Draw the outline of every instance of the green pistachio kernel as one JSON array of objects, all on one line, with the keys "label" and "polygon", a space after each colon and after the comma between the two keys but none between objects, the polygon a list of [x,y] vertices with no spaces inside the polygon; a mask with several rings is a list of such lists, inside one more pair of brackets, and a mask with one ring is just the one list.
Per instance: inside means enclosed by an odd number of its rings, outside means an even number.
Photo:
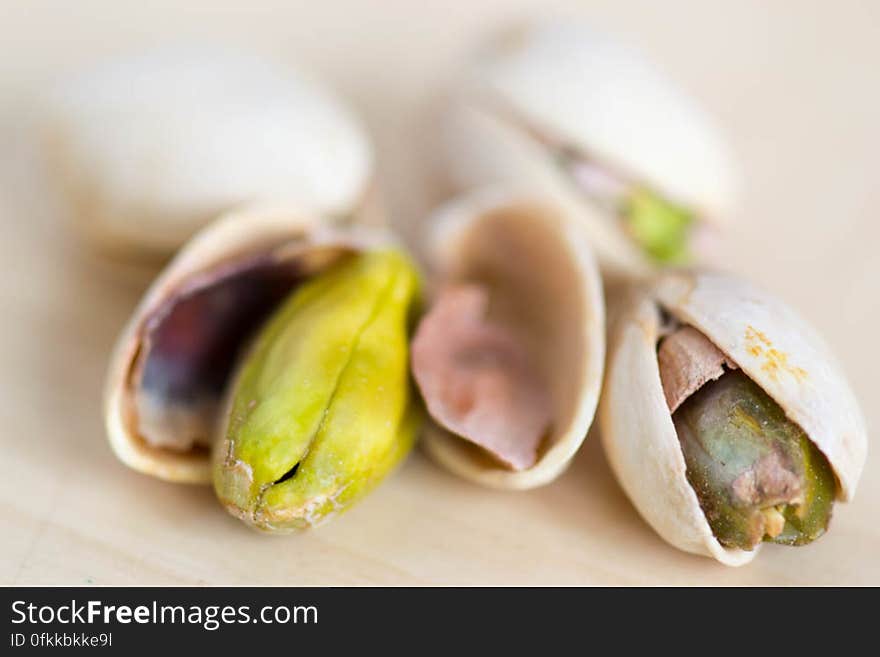
[{"label": "green pistachio kernel", "polygon": [[690,229],[694,220],[689,212],[644,189],[636,189],[624,202],[622,212],[627,229],[633,238],[650,258],[660,264],[686,264],[691,258],[688,245]]},{"label": "green pistachio kernel", "polygon": [[714,533],[722,545],[750,550],[763,540],[790,545],[807,544],[822,535],[828,526],[836,490],[836,480],[828,462],[799,426],[786,418],[784,412],[762,389],[739,370],[734,370],[707,384],[682,404],[673,417],[687,466],[687,476]]},{"label": "green pistachio kernel", "polygon": [[418,277],[412,264],[398,252],[387,251],[354,256],[307,281],[286,300],[256,337],[233,385],[227,426],[219,449],[215,451],[214,486],[220,499],[234,515],[262,530],[287,531],[313,526],[346,508],[373,488],[402,460],[414,443],[420,415],[415,404],[408,373],[408,332],[411,309],[418,297]]}]

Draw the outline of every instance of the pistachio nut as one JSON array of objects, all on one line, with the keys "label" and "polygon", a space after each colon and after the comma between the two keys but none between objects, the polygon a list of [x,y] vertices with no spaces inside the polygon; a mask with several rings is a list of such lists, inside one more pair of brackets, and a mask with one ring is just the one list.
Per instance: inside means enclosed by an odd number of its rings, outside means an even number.
[{"label": "pistachio nut", "polygon": [[851,500],[866,460],[867,440],[864,419],[849,385],[823,340],[791,309],[759,288],[728,274],[704,271],[671,271],[659,275],[649,287],[633,287],[622,301],[614,322],[600,413],[601,435],[610,466],[638,511],[663,539],[683,550],[712,557],[729,566],[751,562],[763,542],[803,546],[826,533],[835,501]]},{"label": "pistachio nut", "polygon": [[420,321],[412,345],[412,370],[431,420],[424,432],[423,444],[431,458],[460,476],[483,485],[506,489],[528,489],[551,482],[564,470],[586,436],[596,409],[604,361],[604,300],[599,274],[581,227],[563,207],[544,197],[498,186],[463,195],[439,209],[427,222],[426,244],[433,288],[428,311]]},{"label": "pistachio nut", "polygon": [[408,380],[408,322],[418,290],[418,278],[410,262],[398,252],[388,251],[352,256],[303,284],[281,305],[257,335],[230,390],[219,443],[214,452],[214,487],[221,502],[235,515],[260,530],[280,532],[311,527],[348,508],[386,476],[408,452],[415,440],[418,416]]},{"label": "pistachio nut", "polygon": [[294,207],[250,207],[221,217],[190,240],[147,291],[118,340],[109,367],[105,387],[105,420],[111,445],[122,462],[139,471],[171,481],[199,483],[211,482],[209,453],[226,392],[244,348],[267,319],[293,290],[328,268],[357,253],[385,248],[391,243],[385,233],[365,228],[328,226],[321,216]]},{"label": "pistachio nut", "polygon": [[313,80],[252,55],[208,47],[166,47],[129,57],[111,60],[54,88],[45,100],[44,126],[47,160],[79,230],[99,248],[122,255],[162,256],[169,254],[220,213],[244,203],[291,204],[331,220],[347,220],[366,211],[373,177],[371,145],[357,117],[338,99]]},{"label": "pistachio nut", "polygon": [[761,540],[794,545],[806,544],[822,535],[828,526],[836,490],[835,478],[825,458],[796,424],[787,419],[779,406],[758,386],[740,371],[731,371],[704,386],[682,404],[672,416],[687,466],[687,475],[715,536],[723,546],[752,550]]},{"label": "pistachio nut", "polygon": [[442,121],[438,148],[441,170],[454,192],[497,183],[524,185],[554,196],[582,220],[605,274],[648,275],[659,265],[679,264],[701,254],[707,244],[704,235],[713,232],[729,215],[737,187],[730,151],[712,119],[638,52],[576,21],[555,21],[513,29],[482,50],[451,95],[452,101]]}]

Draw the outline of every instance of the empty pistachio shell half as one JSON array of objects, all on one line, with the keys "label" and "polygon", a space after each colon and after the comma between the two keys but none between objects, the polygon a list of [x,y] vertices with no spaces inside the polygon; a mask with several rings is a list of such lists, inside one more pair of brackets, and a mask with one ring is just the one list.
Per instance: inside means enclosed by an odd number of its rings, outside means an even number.
[{"label": "empty pistachio shell half", "polygon": [[341,511],[374,487],[408,452],[415,439],[418,416],[410,389],[408,366],[408,322],[419,281],[411,264],[397,252],[379,252],[354,256],[317,275],[294,291],[258,334],[229,393],[230,398],[214,457],[214,484],[219,498],[233,514],[259,529],[278,532],[312,527]]},{"label": "empty pistachio shell half", "polygon": [[337,99],[314,81],[254,56],[220,49],[187,47],[162,49],[109,62],[60,86],[47,97],[45,125],[48,159],[79,228],[99,247],[125,254],[169,254],[215,216],[243,203],[288,203],[331,219],[348,219],[361,210],[372,178],[371,146],[357,118]]},{"label": "empty pistachio shell half", "polygon": [[470,193],[448,204],[429,217],[425,243],[429,256],[432,291],[429,307],[416,330],[412,348],[413,374],[432,422],[426,427],[423,444],[431,457],[458,475],[487,486],[508,489],[525,489],[549,483],[563,471],[587,434],[595,412],[604,361],[604,303],[598,270],[580,227],[560,206],[545,199],[499,188]]},{"label": "empty pistachio shell half", "polygon": [[851,500],[866,458],[867,440],[865,426],[858,404],[835,360],[815,331],[780,301],[740,279],[721,273],[680,271],[661,274],[650,288],[633,288],[622,302],[612,329],[604,391],[600,406],[601,435],[608,459],[620,483],[642,516],[666,541],[683,550],[712,557],[730,566],[750,562],[763,541],[799,546],[820,537],[827,528],[834,500]]},{"label": "empty pistachio shell half", "polygon": [[490,44],[476,57],[470,72],[453,93],[440,139],[441,168],[455,190],[502,182],[535,187],[567,204],[583,219],[602,267],[609,273],[646,274],[657,265],[685,262],[703,248],[703,235],[728,214],[735,192],[733,165],[725,143],[711,119],[687,96],[638,53],[576,21],[539,24],[512,31]]},{"label": "empty pistachio shell half", "polygon": [[364,229],[330,227],[314,213],[288,208],[249,208],[224,216],[196,235],[163,271],[144,296],[118,340],[109,367],[105,387],[105,418],[110,443],[118,457],[131,468],[171,481],[206,483],[210,481],[209,450],[216,431],[223,397],[246,345],[284,299],[302,283],[351,255],[389,244],[385,234]]}]

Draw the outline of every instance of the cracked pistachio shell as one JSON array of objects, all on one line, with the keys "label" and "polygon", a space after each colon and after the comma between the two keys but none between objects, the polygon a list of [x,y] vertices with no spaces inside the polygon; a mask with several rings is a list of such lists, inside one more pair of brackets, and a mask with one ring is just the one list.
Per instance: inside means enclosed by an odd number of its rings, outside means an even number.
[{"label": "cracked pistachio shell", "polygon": [[563,472],[585,438],[594,417],[601,381],[605,355],[604,300],[596,263],[580,227],[562,207],[545,198],[498,187],[467,194],[441,208],[429,218],[426,239],[433,286],[440,288],[446,284],[475,283],[485,286],[489,294],[489,319],[507,326],[522,339],[549,391],[553,418],[550,430],[539,448],[537,462],[526,470],[514,471],[505,468],[480,449],[430,422],[423,433],[423,445],[430,456],[441,465],[470,481],[499,489],[528,489],[547,484]]},{"label": "cracked pistachio shell", "polygon": [[440,165],[451,187],[460,190],[497,182],[529,185],[573,205],[585,223],[601,266],[615,273],[648,274],[653,269],[634,241],[621,230],[621,224],[583,196],[560,167],[558,152],[573,149],[666,198],[711,223],[723,223],[732,207],[737,183],[729,149],[715,123],[702,109],[640,54],[577,21],[539,23],[511,31],[484,49],[454,92],[443,122],[439,147]]},{"label": "cracked pistachio shell", "polygon": [[864,418],[838,364],[816,332],[783,303],[753,285],[731,275],[705,271],[678,271],[661,274],[651,288],[634,288],[623,298],[612,328],[604,390],[599,413],[603,446],[617,479],[641,515],[667,542],[687,552],[710,556],[727,565],[741,565],[753,560],[761,545],[750,551],[723,547],[715,537],[687,477],[684,456],[662,389],[656,347],[661,337],[661,309],[682,324],[691,325],[704,334],[780,407],[787,418],[797,424],[826,458],[836,478],[838,500],[851,500],[866,459],[867,441]]},{"label": "cracked pistachio shell", "polygon": [[169,254],[215,216],[243,203],[291,203],[332,219],[348,219],[362,208],[372,177],[372,147],[359,121],[342,102],[316,82],[251,55],[211,47],[162,48],[136,56],[109,61],[55,89],[45,101],[46,152],[51,166],[81,232],[103,249],[124,254]]},{"label": "cracked pistachio shell", "polygon": [[294,262],[305,276],[319,272],[344,256],[388,244],[388,239],[383,233],[371,230],[327,226],[323,219],[312,213],[293,207],[249,207],[224,215],[194,236],[160,274],[144,295],[118,339],[109,365],[104,387],[104,418],[110,444],[118,459],[135,470],[170,481],[188,483],[208,483],[212,480],[208,449],[177,450],[151,444],[141,435],[136,420],[137,364],[139,356],[147,346],[145,332],[147,324],[168,302],[180,297],[194,284],[220,270],[227,270],[239,262],[270,252],[280,252],[280,260]]},{"label": "cracked pistachio shell", "polygon": [[363,254],[349,259],[320,274],[295,291],[258,334],[231,389],[229,405],[214,459],[214,487],[222,503],[235,515],[258,529],[279,532],[312,527],[344,510],[378,484],[409,451],[415,440],[418,418],[408,375],[408,323],[418,291],[418,277],[411,263],[399,253],[388,251]]}]

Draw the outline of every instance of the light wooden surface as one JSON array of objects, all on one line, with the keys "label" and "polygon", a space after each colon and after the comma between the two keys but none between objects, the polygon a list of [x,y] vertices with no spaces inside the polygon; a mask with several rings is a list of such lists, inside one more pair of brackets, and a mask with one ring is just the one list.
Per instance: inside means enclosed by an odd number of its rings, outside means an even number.
[{"label": "light wooden surface", "polygon": [[143,273],[98,261],[76,243],[47,193],[32,152],[27,120],[31,98],[50,80],[111,54],[162,41],[205,38],[245,45],[322,73],[363,112],[378,143],[383,181],[397,222],[415,221],[432,203],[421,133],[432,124],[430,100],[476,38],[511,17],[576,6],[598,24],[636,42],[718,116],[731,138],[746,175],[739,223],[722,249],[722,264],[741,269],[800,308],[834,345],[863,405],[871,428],[880,425],[878,326],[880,322],[880,173],[880,81],[880,4],[848,2],[509,2],[388,1],[384,2],[161,2],[0,0],[0,258],[4,272],[0,279],[0,583],[201,584],[880,584],[880,454],[873,448],[854,504],[837,506],[831,534],[806,549],[768,547],[751,566],[734,570],[673,550],[656,537],[634,512],[609,473],[596,437],[591,436],[567,473],[549,487],[527,493],[494,493],[457,480],[417,453],[374,494],[337,522],[301,536],[270,538],[250,532],[219,508],[208,489],[170,485],[132,473],[116,462],[105,441],[100,415],[100,388],[111,344],[149,278]]}]

